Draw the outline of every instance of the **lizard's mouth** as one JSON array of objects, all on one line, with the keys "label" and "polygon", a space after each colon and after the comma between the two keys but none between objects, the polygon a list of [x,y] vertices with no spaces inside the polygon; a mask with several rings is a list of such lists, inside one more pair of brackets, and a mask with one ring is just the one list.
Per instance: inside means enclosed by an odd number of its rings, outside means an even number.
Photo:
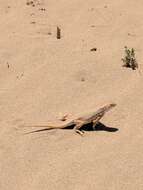
[{"label": "lizard's mouth", "polygon": [[112,103],[111,106],[114,107],[118,104]]},{"label": "lizard's mouth", "polygon": [[111,110],[111,109],[117,105],[118,104],[112,103],[108,106],[108,107],[107,111]]}]

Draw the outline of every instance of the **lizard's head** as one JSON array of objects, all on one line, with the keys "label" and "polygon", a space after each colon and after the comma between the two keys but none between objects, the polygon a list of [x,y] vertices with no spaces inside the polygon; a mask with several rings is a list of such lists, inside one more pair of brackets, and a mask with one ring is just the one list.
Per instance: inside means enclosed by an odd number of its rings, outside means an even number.
[{"label": "lizard's head", "polygon": [[103,108],[106,112],[110,110],[117,105],[114,103],[110,103],[112,104],[108,104],[103,107]]},{"label": "lizard's head", "polygon": [[108,108],[106,109],[109,110],[116,106],[116,104],[114,103],[110,103],[112,104],[108,104],[108,105],[104,107]]},{"label": "lizard's head", "polygon": [[95,113],[100,117],[104,116],[103,115],[117,105],[114,103],[110,103],[112,104],[108,104],[103,107],[102,107]]}]

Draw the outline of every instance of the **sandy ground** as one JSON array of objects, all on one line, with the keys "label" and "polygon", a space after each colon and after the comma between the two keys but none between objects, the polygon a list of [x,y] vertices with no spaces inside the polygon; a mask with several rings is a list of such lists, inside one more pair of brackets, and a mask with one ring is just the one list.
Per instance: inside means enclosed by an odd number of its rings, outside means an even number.
[{"label": "sandy ground", "polygon": [[[90,0],[86,1],[80,0],[74,0],[70,1],[64,0],[45,0],[33,1],[35,6],[27,5],[27,0],[1,0],[0,13],[0,109],[0,190],[7,190],[81,190],[143,190],[143,108],[142,104],[143,100],[143,70],[142,66],[143,52],[142,44],[143,38],[143,13],[142,8],[143,4],[142,0],[135,1],[119,0],[121,1],[109,0]],[[115,132],[101,131],[87,131],[83,138],[71,130],[55,130],[27,135],[22,134],[32,129],[19,127],[22,124],[46,124],[50,121],[55,121],[65,114],[75,117],[80,113],[82,113],[97,109],[103,105],[114,101],[118,106],[113,110],[104,116],[101,122],[106,126],[119,129]],[[124,46],[132,47],[136,50],[136,54],[140,69],[140,73],[127,68],[123,68],[121,59],[124,54]],[[56,26],[60,26],[62,37],[60,40],[56,39]],[[91,52],[90,48],[97,48],[97,51]]]}]

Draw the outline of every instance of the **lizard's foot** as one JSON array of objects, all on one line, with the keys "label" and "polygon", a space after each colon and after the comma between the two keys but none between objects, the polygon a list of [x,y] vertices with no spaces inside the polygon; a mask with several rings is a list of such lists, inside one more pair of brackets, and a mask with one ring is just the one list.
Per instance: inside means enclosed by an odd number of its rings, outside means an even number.
[{"label": "lizard's foot", "polygon": [[95,131],[95,126],[92,126],[92,130]]},{"label": "lizard's foot", "polygon": [[74,128],[74,131],[82,136],[84,133],[85,132],[79,129],[83,126],[84,122],[78,119],[77,121],[76,119],[76,124]]},{"label": "lizard's foot", "polygon": [[84,133],[85,132],[77,129],[76,129],[75,132],[81,135],[82,137]]},{"label": "lizard's foot", "polygon": [[96,129],[96,125],[100,122],[98,122],[100,118],[97,118],[97,119],[93,121],[93,123],[92,128],[94,132]]}]

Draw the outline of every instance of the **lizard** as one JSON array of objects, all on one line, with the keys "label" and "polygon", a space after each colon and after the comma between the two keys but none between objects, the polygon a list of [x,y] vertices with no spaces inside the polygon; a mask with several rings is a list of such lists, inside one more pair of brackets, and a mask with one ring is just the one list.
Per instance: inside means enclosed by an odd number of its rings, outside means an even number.
[{"label": "lizard", "polygon": [[99,123],[99,121],[105,114],[107,112],[111,109],[117,105],[115,103],[111,103],[109,104],[108,104],[98,109],[97,111],[93,112],[87,114],[82,116],[75,119],[74,119],[66,124],[61,125],[57,126],[46,125],[40,126],[42,125],[38,125],[28,126],[31,127],[45,127],[42,129],[36,130],[26,133],[27,134],[37,132],[53,129],[63,129],[71,126],[74,125],[74,126],[73,130],[77,133],[81,135],[83,135],[84,131],[80,130],[82,126],[90,123],[93,123],[93,130],[95,130],[95,126]]}]

